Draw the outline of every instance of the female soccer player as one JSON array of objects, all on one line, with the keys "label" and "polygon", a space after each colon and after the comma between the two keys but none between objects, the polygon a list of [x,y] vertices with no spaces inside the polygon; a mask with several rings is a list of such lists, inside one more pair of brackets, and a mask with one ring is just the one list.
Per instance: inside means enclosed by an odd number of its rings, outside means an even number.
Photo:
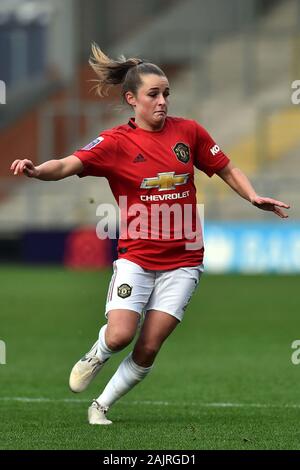
[{"label": "female soccer player", "polygon": [[[29,159],[15,160],[10,167],[15,175],[21,174],[42,180],[59,180],[72,175],[106,177],[119,206],[126,199],[127,208],[125,215],[126,228],[122,229],[118,247],[119,258],[113,263],[114,270],[108,291],[105,314],[108,322],[100,329],[99,338],[88,353],[73,366],[68,384],[73,392],[84,391],[114,352],[122,350],[131,342],[137,331],[141,314],[145,312],[145,318],[132,352],[123,361],[98,398],[93,401],[88,411],[89,424],[111,424],[106,415],[109,408],[122,396],[130,390],[150,372],[155,358],[163,343],[183,318],[184,311],[199,281],[203,268],[203,247],[200,241],[196,204],[196,192],[194,184],[194,167],[203,171],[210,177],[215,173],[242,197],[258,208],[273,212],[281,218],[288,217],[281,208],[290,208],[287,204],[270,198],[258,196],[246,176],[233,165],[205,129],[192,120],[168,116],[169,81],[163,71],[156,65],[134,58],[115,61],[108,58],[97,45],[93,45],[90,64],[98,76],[97,90],[102,97],[107,87],[121,84],[123,99],[131,106],[135,116],[126,124],[104,131],[91,143],[67,157],[59,160],[50,160],[36,167]],[[172,212],[168,226],[161,227],[166,220],[167,209]],[[134,217],[138,212],[143,217]]]}]

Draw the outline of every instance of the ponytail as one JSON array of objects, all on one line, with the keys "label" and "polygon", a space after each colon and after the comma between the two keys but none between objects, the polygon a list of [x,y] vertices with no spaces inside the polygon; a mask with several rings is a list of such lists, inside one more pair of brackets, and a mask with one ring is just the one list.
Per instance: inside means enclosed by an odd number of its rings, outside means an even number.
[{"label": "ponytail", "polygon": [[89,64],[93,69],[97,76],[95,88],[98,95],[102,97],[107,94],[110,87],[115,85],[122,84],[122,95],[125,100],[125,93],[130,91],[134,94],[136,94],[139,87],[142,83],[141,76],[143,74],[155,74],[161,76],[165,76],[164,72],[156,65],[151,63],[145,62],[138,58],[131,58],[127,59],[122,55],[118,60],[114,60],[105,55],[96,43],[91,44],[92,54],[89,60]]},{"label": "ponytail", "polygon": [[123,56],[120,57],[119,60],[113,60],[104,54],[97,44],[93,43],[92,46],[92,55],[89,60],[89,63],[98,77],[97,82],[96,88],[96,92],[101,96],[107,95],[108,90],[111,86],[116,85],[123,83],[126,75],[129,69],[143,63],[141,59],[133,58],[127,59]]}]

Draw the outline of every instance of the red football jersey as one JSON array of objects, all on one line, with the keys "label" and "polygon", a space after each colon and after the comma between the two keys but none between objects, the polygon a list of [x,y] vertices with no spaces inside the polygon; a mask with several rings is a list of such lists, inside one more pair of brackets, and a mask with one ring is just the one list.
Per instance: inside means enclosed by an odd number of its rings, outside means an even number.
[{"label": "red football jersey", "polygon": [[[119,257],[135,262],[147,270],[165,270],[198,265],[203,261],[204,248],[198,244],[190,248],[200,236],[197,223],[198,217],[197,211],[196,190],[194,183],[194,166],[203,171],[210,177],[228,164],[229,160],[205,129],[195,121],[174,117],[167,117],[161,131],[148,131],[138,127],[133,118],[126,124],[102,132],[97,139],[73,154],[83,162],[84,170],[77,176],[101,176],[107,178],[114,196],[119,205],[122,198],[121,218],[123,222],[118,245]],[[124,205],[124,196],[128,197]]]}]

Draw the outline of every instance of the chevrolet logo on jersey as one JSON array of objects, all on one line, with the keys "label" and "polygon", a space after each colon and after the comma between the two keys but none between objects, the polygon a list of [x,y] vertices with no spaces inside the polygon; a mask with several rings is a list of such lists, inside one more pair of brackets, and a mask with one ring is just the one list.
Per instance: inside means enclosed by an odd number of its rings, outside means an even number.
[{"label": "chevrolet logo on jersey", "polygon": [[175,187],[187,183],[189,175],[189,173],[176,175],[175,172],[164,172],[162,173],[158,173],[156,177],[144,178],[141,184],[140,188],[147,189],[152,189],[157,188],[161,191],[176,189]]}]

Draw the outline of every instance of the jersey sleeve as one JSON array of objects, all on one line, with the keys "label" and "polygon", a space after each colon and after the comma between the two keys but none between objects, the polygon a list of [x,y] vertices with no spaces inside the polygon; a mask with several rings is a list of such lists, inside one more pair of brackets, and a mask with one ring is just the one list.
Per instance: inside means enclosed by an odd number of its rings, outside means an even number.
[{"label": "jersey sleeve", "polygon": [[77,175],[80,177],[91,176],[108,177],[112,171],[115,165],[115,161],[117,154],[117,149],[118,147],[116,139],[112,136],[103,134],[98,137],[81,149],[77,150],[72,154],[80,159],[83,165],[83,171]]},{"label": "jersey sleeve", "polygon": [[194,161],[194,165],[200,170],[206,173],[210,177],[220,170],[224,168],[230,161],[228,157],[224,154],[220,148],[206,130],[196,122],[194,122],[196,127],[196,140]]}]

